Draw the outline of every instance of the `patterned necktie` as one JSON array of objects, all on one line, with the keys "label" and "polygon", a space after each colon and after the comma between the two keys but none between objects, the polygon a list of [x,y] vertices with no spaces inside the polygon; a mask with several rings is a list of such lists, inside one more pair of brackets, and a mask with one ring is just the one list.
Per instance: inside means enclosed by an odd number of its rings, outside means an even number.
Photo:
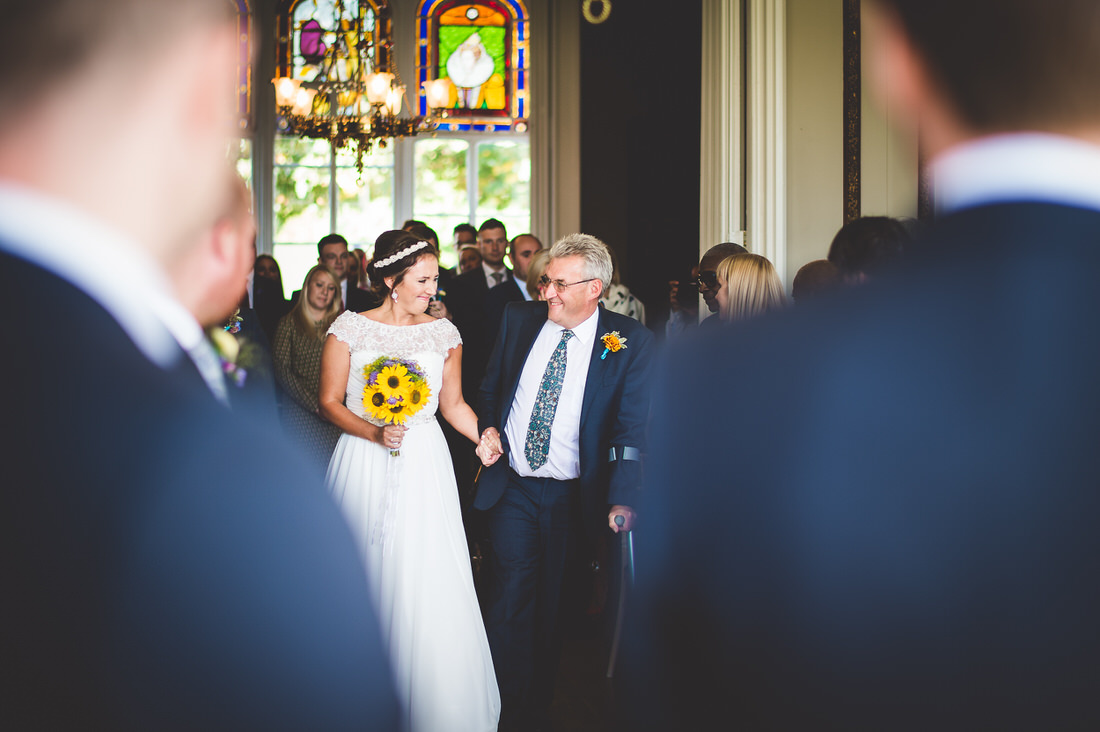
[{"label": "patterned necktie", "polygon": [[547,462],[550,442],[550,431],[554,418],[567,366],[567,341],[575,334],[570,330],[563,330],[560,341],[551,356],[546,367],[532,411],[529,425],[526,436],[524,450],[528,463],[532,470],[537,470]]}]

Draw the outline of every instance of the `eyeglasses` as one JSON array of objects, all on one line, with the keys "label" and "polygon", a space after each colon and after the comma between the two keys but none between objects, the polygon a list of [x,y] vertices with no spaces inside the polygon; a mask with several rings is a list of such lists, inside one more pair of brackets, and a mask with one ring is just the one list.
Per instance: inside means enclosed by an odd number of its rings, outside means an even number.
[{"label": "eyeglasses", "polygon": [[567,283],[560,279],[551,280],[548,276],[544,275],[539,278],[538,283],[539,286],[544,288],[553,285],[556,291],[563,291],[566,289],[575,285],[593,281],[598,278],[590,278],[570,283]]},{"label": "eyeglasses", "polygon": [[704,271],[699,273],[698,277],[689,282],[700,290],[717,288],[719,285],[716,271]]}]

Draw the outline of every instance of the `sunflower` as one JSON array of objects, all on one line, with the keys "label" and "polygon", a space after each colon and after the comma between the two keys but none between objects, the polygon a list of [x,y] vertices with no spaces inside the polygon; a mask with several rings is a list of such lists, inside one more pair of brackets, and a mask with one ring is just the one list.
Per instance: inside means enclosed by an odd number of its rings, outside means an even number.
[{"label": "sunflower", "polygon": [[413,413],[420,410],[431,396],[431,391],[427,382],[423,380],[411,380],[402,395],[409,411]]},{"label": "sunflower", "polygon": [[400,363],[384,366],[379,373],[377,381],[376,388],[388,399],[402,394],[407,387],[409,380],[408,369]]}]

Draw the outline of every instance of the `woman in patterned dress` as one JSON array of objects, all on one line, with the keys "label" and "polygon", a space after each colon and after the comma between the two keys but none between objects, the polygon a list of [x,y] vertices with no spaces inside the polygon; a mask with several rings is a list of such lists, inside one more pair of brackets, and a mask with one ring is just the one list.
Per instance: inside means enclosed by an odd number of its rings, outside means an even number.
[{"label": "woman in patterned dress", "polygon": [[280,408],[281,421],[290,438],[305,449],[320,471],[324,471],[341,432],[340,428],[323,418],[319,411],[319,386],[321,370],[321,356],[326,332],[340,311],[339,290],[335,274],[324,265],[316,265],[307,274],[303,284],[303,294],[290,312],[280,319],[273,344],[273,361],[276,380],[283,392]]}]

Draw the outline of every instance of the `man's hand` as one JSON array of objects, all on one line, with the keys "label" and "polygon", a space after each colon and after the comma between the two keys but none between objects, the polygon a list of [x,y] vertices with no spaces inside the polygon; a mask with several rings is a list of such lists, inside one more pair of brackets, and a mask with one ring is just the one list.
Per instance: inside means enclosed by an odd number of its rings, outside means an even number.
[{"label": "man's hand", "polygon": [[478,446],[475,451],[484,466],[489,466],[493,464],[500,458],[503,453],[502,442],[498,431],[494,427],[489,427],[482,434]]},{"label": "man's hand", "polygon": [[[629,506],[613,505],[609,513],[609,526],[616,534],[620,531],[631,531],[637,514]],[[615,522],[615,516],[623,516],[624,522],[622,527],[618,526]]]}]

